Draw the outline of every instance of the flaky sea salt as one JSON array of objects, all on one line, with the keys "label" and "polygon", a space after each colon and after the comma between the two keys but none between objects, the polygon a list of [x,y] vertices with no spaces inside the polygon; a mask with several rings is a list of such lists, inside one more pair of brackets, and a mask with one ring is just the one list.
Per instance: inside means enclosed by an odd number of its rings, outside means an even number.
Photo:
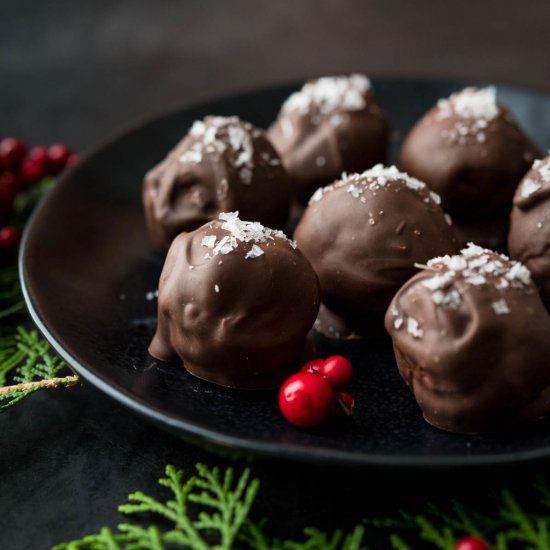
[{"label": "flaky sea salt", "polygon": [[453,94],[448,98],[438,100],[436,118],[440,120],[453,117],[458,118],[450,127],[444,128],[441,132],[441,136],[445,141],[462,145],[474,143],[481,147],[487,140],[486,130],[490,122],[499,115],[499,109],[496,99],[496,90],[493,86],[480,89],[470,87]]},{"label": "flaky sea salt", "polygon": [[[499,110],[496,101],[496,89],[493,85],[488,87],[480,89],[472,87],[466,88],[459,92],[453,94],[448,98],[439,100],[437,105],[438,109],[438,118],[447,118],[454,115],[468,119],[482,119],[485,121],[491,120],[498,116]],[[480,127],[486,127],[486,123],[485,125]]]},{"label": "flaky sea salt", "polygon": [[[453,287],[454,282],[459,278],[469,285],[474,286],[480,286],[491,284],[498,290],[504,290],[510,287],[517,288],[527,288],[531,283],[530,271],[522,263],[511,261],[506,255],[500,255],[476,245],[470,243],[467,247],[461,251],[461,255],[436,257],[428,261],[426,268],[434,272],[432,276],[422,281],[422,285],[432,291],[432,296],[434,303],[455,309],[460,307],[462,299],[457,289]],[[493,304],[493,308],[500,308],[499,314],[507,313],[504,306],[508,307],[504,300],[499,300]]]},{"label": "flaky sea salt", "polygon": [[361,173],[348,174],[343,172],[340,180],[319,189],[314,193],[310,199],[309,203],[312,204],[321,200],[325,194],[342,187],[347,187],[346,191],[354,197],[363,199],[362,195],[365,189],[367,189],[374,192],[384,187],[390,182],[397,181],[401,182],[410,189],[418,193],[425,193],[424,201],[438,205],[442,202],[439,195],[431,191],[429,191],[425,183],[411,176],[404,172],[399,171],[396,166],[391,166],[387,167],[381,164],[378,164],[373,167]]},{"label": "flaky sea salt", "polygon": [[219,239],[214,235],[207,235],[202,238],[201,242],[201,246],[208,248],[212,252],[208,252],[205,256],[205,260],[220,254],[224,255],[231,253],[238,248],[240,242],[248,243],[253,242],[252,246],[245,256],[246,260],[256,258],[264,254],[264,250],[258,245],[264,243],[269,247],[269,242],[277,239],[281,239],[289,243],[292,248],[296,248],[296,242],[288,239],[282,231],[268,228],[264,226],[259,222],[252,222],[240,220],[238,216],[239,212],[226,212],[219,214],[218,220],[222,221],[221,228],[230,233]]},{"label": "flaky sea salt", "polygon": [[407,332],[412,335],[415,339],[419,339],[423,337],[424,331],[423,330],[416,319],[412,317],[408,317],[406,322],[407,324]]},{"label": "flaky sea salt", "polygon": [[[282,112],[298,111],[305,114],[310,112],[314,107],[324,114],[330,114],[337,110],[357,111],[363,109],[366,105],[365,95],[371,88],[370,80],[365,75],[353,74],[349,76],[325,77],[304,84],[301,90],[290,95],[283,105]],[[285,133],[285,127],[282,132]]]},{"label": "flaky sea salt", "polygon": [[510,311],[509,307],[507,303],[504,299],[502,299],[492,303],[492,307],[494,311],[497,315],[501,315],[510,313]]},{"label": "flaky sea salt", "polygon": [[221,154],[227,150],[232,150],[236,155],[234,162],[235,167],[240,168],[239,174],[243,183],[249,184],[252,180],[254,166],[253,161],[254,150],[253,145],[253,138],[256,134],[252,125],[241,121],[238,117],[225,117],[217,116],[208,117],[203,121],[195,121],[191,127],[190,134],[196,139],[189,149],[178,158],[181,163],[201,163],[205,153]]},{"label": "flaky sea salt", "polygon": [[521,197],[527,198],[537,191],[542,188],[541,184],[533,180],[529,179],[525,179],[522,185],[521,192]]}]

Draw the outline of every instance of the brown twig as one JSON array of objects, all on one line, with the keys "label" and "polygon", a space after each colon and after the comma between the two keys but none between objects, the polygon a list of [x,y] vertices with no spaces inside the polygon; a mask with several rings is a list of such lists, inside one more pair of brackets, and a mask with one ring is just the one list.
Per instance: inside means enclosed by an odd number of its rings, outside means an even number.
[{"label": "brown twig", "polygon": [[54,389],[60,387],[69,387],[74,386],[80,383],[80,377],[76,375],[70,375],[72,376],[58,377],[30,382],[1,387],[0,390],[0,396],[14,391],[25,391],[37,388],[38,387],[45,389]]}]

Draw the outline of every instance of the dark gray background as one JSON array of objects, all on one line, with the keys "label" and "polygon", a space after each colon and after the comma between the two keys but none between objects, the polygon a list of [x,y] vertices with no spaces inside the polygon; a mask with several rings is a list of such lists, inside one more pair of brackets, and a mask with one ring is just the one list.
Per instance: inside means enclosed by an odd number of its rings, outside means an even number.
[{"label": "dark gray background", "polygon": [[249,0],[124,0],[68,1],[0,1],[0,131],[26,135],[34,141],[66,140],[79,149],[89,147],[113,131],[171,107],[230,92],[294,80],[308,76],[361,70],[374,75],[446,76],[499,81],[550,90],[550,6],[547,0],[462,2],[418,1],[282,0],[273,1]]},{"label": "dark gray background", "polygon": [[[448,76],[512,83],[550,91],[550,4],[547,0],[474,2],[302,0],[250,1],[63,1],[41,2],[24,0],[15,2],[0,1],[0,135],[16,134],[35,144],[64,141],[81,152],[115,132],[163,110],[236,91],[319,75],[360,71],[375,75]],[[0,448],[0,532],[2,548],[38,550],[121,521],[114,509],[130,491],[140,488],[160,494],[154,483],[168,461],[189,469],[197,460],[226,465],[226,460],[191,447],[147,425],[87,385],[80,388],[34,396],[0,418],[3,436]],[[437,480],[438,489],[429,489],[434,473],[409,477],[377,475],[263,462],[253,465],[263,484],[255,514],[270,517],[273,530],[280,535],[296,535],[304,525],[351,526],[363,516],[397,512],[400,507],[421,509],[427,498],[468,496],[483,500],[490,483],[522,483],[519,469],[477,474],[448,473]],[[377,539],[369,538],[371,550],[385,547]]]}]

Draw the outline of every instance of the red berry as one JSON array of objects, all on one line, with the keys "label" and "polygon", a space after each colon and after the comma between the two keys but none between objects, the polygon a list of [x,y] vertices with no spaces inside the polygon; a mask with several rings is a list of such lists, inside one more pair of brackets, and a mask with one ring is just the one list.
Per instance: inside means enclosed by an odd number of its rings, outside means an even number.
[{"label": "red berry", "polygon": [[32,147],[27,156],[27,159],[33,161],[46,164],[46,166],[49,162],[49,157],[48,152],[46,148],[42,146]]},{"label": "red berry", "polygon": [[319,358],[311,360],[302,367],[301,372],[308,372],[316,374],[320,374],[320,370],[324,362],[324,359],[320,358]]},{"label": "red berry", "polygon": [[325,360],[320,370],[320,374],[326,377],[335,389],[339,389],[349,383],[352,377],[352,366],[348,359],[342,356],[331,356]]},{"label": "red berry", "polygon": [[331,385],[324,377],[308,372],[299,372],[288,378],[283,385],[279,393],[279,405],[282,413],[289,422],[300,427],[311,427],[324,423],[334,410],[335,396]]},{"label": "red berry", "polygon": [[14,200],[18,190],[18,183],[15,175],[9,172],[0,173],[0,215],[7,215],[11,214]]},{"label": "red berry", "polygon": [[457,541],[455,546],[455,550],[490,550],[489,544],[484,540],[476,536],[465,536]]},{"label": "red berry", "polygon": [[51,168],[53,173],[57,173],[63,169],[66,166],[67,162],[72,155],[71,151],[66,145],[62,144],[55,144],[50,146],[48,150],[48,155]]},{"label": "red berry", "polygon": [[20,236],[19,232],[16,228],[9,226],[0,228],[0,249],[14,249],[18,245]]},{"label": "red berry", "polygon": [[350,416],[353,414],[354,406],[354,399],[349,393],[345,392],[339,392],[337,395],[337,406],[335,410],[335,414]]},{"label": "red berry", "polygon": [[68,167],[74,165],[78,160],[78,155],[77,155],[73,153],[67,159],[65,165],[65,167]]},{"label": "red berry", "polygon": [[23,141],[12,137],[7,137],[0,141],[0,166],[8,170],[18,168],[26,155],[27,148]]},{"label": "red berry", "polygon": [[38,181],[47,175],[47,165],[41,162],[28,159],[24,161],[21,167],[21,175],[25,186],[29,185]]}]

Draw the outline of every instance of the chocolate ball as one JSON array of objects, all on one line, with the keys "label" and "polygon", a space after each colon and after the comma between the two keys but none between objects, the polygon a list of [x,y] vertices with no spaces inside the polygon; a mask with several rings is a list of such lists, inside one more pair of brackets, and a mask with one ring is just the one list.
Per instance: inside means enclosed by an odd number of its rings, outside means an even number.
[{"label": "chocolate ball", "polygon": [[393,299],[385,318],[385,325],[392,338],[398,367],[401,375],[413,392],[427,422],[444,430],[461,433],[480,433],[500,430],[521,420],[536,420],[550,413],[550,369],[548,365],[550,350],[550,319],[531,280],[529,270],[524,266],[492,251],[470,244],[460,255],[435,258],[428,262],[426,268],[406,283]]},{"label": "chocolate ball", "polygon": [[459,233],[464,235],[463,241],[471,240],[491,247],[504,242],[507,230],[507,222],[515,189],[532,162],[540,154],[537,146],[526,136],[507,109],[496,102],[496,91],[494,86],[482,89],[467,88],[442,100],[417,123],[404,141],[399,162],[401,168],[421,180],[441,196],[443,208],[453,216],[453,221]]},{"label": "chocolate ball", "polygon": [[435,255],[455,252],[459,249],[450,218],[441,210],[439,197],[428,189],[425,184],[392,167],[377,166],[360,174],[351,175],[315,192],[295,232],[295,237],[299,247],[312,264],[320,279],[323,307],[315,328],[326,335],[341,339],[354,334],[363,335],[377,329],[383,332],[383,316],[393,296],[404,282],[416,272],[414,263],[425,262]]},{"label": "chocolate ball", "polygon": [[299,203],[305,205],[315,190],[335,180],[343,171],[354,172],[365,170],[377,163],[385,161],[389,130],[388,120],[384,112],[376,102],[370,80],[364,75],[355,74],[350,76],[326,77],[307,82],[301,90],[291,95],[283,105],[277,120],[268,131],[268,136],[281,156],[284,165],[291,177],[295,196]]},{"label": "chocolate ball", "polygon": [[162,162],[146,174],[143,187],[143,200],[147,225],[153,241],[157,246],[168,248],[176,235],[183,231],[190,231],[217,217],[220,212],[238,210],[245,219],[255,219],[270,227],[282,228],[287,220],[290,202],[290,185],[288,176],[279,157],[263,131],[235,117],[207,117],[202,121],[196,121],[190,131]]},{"label": "chocolate ball", "polygon": [[237,213],[221,213],[218,218],[189,233],[182,233],[172,243],[161,275],[158,294],[158,328],[149,348],[150,355],[163,361],[181,359],[185,368],[199,378],[228,387],[250,389],[275,387],[294,369],[303,350],[305,339],[313,324],[319,308],[319,282],[311,264],[282,232],[269,229],[257,222],[240,221]]},{"label": "chocolate ball", "polygon": [[530,270],[534,281],[540,292],[542,298],[546,305],[550,307],[550,155],[543,159],[535,161],[532,168],[526,175],[518,187],[514,196],[508,240],[509,252],[512,258],[523,262]]}]

